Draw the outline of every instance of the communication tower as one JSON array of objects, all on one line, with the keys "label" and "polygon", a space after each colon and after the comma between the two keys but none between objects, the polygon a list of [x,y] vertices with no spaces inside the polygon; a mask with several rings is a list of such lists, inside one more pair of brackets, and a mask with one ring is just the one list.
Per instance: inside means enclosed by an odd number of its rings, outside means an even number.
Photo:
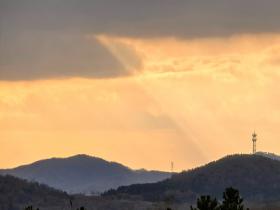
[{"label": "communication tower", "polygon": [[257,138],[257,134],[254,132],[252,135],[253,149],[253,154],[257,153],[256,152],[256,146]]}]

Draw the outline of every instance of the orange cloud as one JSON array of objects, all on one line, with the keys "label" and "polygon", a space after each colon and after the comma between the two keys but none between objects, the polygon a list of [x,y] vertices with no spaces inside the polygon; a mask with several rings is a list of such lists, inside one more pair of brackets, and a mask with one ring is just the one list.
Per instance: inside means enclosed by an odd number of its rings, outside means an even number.
[{"label": "orange cloud", "polygon": [[[280,45],[280,35],[239,35],[232,38],[180,40],[172,38],[164,39],[137,39],[102,36],[97,37],[123,65],[130,66],[135,63],[134,57],[141,60],[141,64],[131,77],[110,79],[73,79],[20,82],[0,82],[0,139],[1,143],[0,158],[2,167],[8,167],[52,156],[64,156],[80,153],[86,153],[122,162],[135,168],[143,167],[156,169],[169,170],[171,159],[175,162],[177,170],[190,168],[231,153],[249,153],[251,148],[250,134],[255,128],[261,138],[258,143],[259,149],[279,153],[278,128],[280,116],[278,94],[279,85],[278,60],[277,50]],[[17,156],[12,155],[16,152]]]}]

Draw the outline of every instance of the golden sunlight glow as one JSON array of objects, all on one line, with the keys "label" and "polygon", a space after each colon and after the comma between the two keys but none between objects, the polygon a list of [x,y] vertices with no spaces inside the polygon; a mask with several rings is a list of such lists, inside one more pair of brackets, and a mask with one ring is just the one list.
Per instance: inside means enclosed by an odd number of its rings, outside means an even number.
[{"label": "golden sunlight glow", "polygon": [[[280,122],[279,99],[280,35],[265,34],[263,35],[246,35],[224,38],[181,40],[172,38],[164,39],[134,39],[101,35],[97,37],[133,75],[129,77],[109,79],[87,79],[77,78],[58,80],[16,82],[0,82],[0,167],[10,167],[52,156],[68,156],[80,153],[85,153],[120,162],[134,168],[170,170],[170,162],[174,160],[176,170],[188,169],[230,153],[249,153],[251,149],[250,134],[255,129],[260,135],[258,150],[280,153],[278,126]],[[141,69],[132,69],[133,63],[141,61]]]}]

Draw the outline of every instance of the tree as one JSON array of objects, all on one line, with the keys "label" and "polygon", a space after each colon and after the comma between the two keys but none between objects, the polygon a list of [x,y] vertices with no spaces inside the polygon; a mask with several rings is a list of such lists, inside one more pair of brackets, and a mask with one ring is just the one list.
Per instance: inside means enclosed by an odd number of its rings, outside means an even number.
[{"label": "tree", "polygon": [[[207,196],[201,196],[201,197],[197,199],[197,208],[190,207],[191,209],[192,210],[244,210],[243,201],[243,199],[241,198],[238,190],[231,187],[230,188],[226,188],[224,193],[223,194],[223,201],[221,205],[220,206],[216,198],[212,199],[209,195]],[[245,210],[249,210],[248,208]]]},{"label": "tree", "polygon": [[76,210],[87,210],[83,207],[81,207]]},{"label": "tree", "polygon": [[197,199],[197,208],[193,208],[191,205],[191,210],[218,210],[219,208],[218,202],[215,197],[213,200],[209,195],[206,196],[201,196],[201,197]]},{"label": "tree", "polygon": [[[33,206],[29,206],[25,208],[25,210],[33,210]],[[39,208],[37,208],[36,210],[39,210]],[[35,210],[35,209],[34,210]]]},{"label": "tree", "polygon": [[241,198],[238,190],[231,187],[229,188],[227,188],[223,194],[223,199],[224,199],[222,204],[221,205],[221,210],[244,210],[244,207],[242,203],[243,203],[243,199]]}]

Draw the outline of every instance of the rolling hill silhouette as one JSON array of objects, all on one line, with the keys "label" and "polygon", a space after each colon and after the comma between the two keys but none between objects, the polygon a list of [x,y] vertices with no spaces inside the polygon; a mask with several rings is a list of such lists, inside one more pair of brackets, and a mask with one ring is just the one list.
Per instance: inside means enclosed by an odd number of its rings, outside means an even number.
[{"label": "rolling hill silhouette", "polygon": [[120,186],[138,183],[148,183],[160,181],[170,177],[170,173],[165,172],[141,170],[133,170],[125,166],[115,162],[109,162],[102,159],[85,155],[79,155],[67,158],[56,158],[39,161],[29,165],[22,166],[12,169],[0,170],[0,174],[7,174],[31,181],[35,181],[70,193],[90,193],[94,192],[96,193],[111,189],[112,188],[116,188]]},{"label": "rolling hill silhouette", "polygon": [[[29,206],[33,206],[34,210],[38,208],[41,210],[62,210],[77,209],[82,206],[86,207],[86,209],[95,210],[122,210],[126,209],[145,210],[150,208],[151,204],[147,202],[138,201],[140,202],[111,199],[103,199],[102,197],[98,196],[73,195],[69,195],[66,193],[49,187],[45,185],[39,184],[34,182],[30,182],[11,176],[0,176],[0,210],[22,210]],[[70,207],[72,202],[72,208]]]},{"label": "rolling hill silhouette", "polygon": [[138,184],[125,187],[121,187],[116,190],[112,190],[105,193],[104,196],[114,196],[116,195],[126,197],[140,197],[145,200],[154,201],[165,200],[171,198],[176,201],[181,201],[194,202],[198,195],[207,194],[220,198],[221,194],[225,188],[231,186],[240,190],[241,194],[247,201],[268,202],[278,200],[280,199],[280,161],[271,159],[260,155],[232,155],[210,163],[204,166],[200,167],[174,175],[169,179],[157,183],[149,184]]},{"label": "rolling hill silhouette", "polygon": [[33,183],[10,176],[0,176],[0,210],[16,210],[23,209],[27,205],[38,205],[36,204],[44,205],[50,209],[54,206],[60,206],[65,203],[69,202],[69,196],[65,193],[51,188],[45,185],[42,185],[37,183]]}]

